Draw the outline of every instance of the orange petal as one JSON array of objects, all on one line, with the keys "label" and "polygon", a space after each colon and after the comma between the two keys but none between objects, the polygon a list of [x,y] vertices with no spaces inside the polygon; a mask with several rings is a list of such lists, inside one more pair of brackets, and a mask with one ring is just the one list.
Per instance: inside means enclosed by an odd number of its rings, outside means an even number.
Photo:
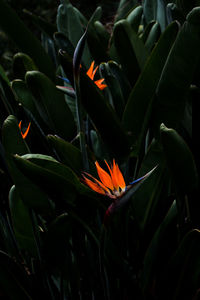
[{"label": "orange petal", "polygon": [[91,180],[86,177],[87,176],[82,175],[86,184],[93,190],[98,193],[103,194],[104,194],[105,196],[106,192],[103,188],[98,185],[100,184],[95,183]]},{"label": "orange petal", "polygon": [[101,79],[97,80],[96,79],[95,83],[98,87],[101,91],[102,90],[108,86],[106,84],[102,84],[102,83],[104,80],[104,78]]},{"label": "orange petal", "polygon": [[111,176],[104,170],[100,167],[99,163],[96,161],[95,163],[99,177],[102,183],[111,190],[115,189],[114,188]]},{"label": "orange petal", "polygon": [[118,191],[119,187],[123,190],[124,190],[126,186],[123,175],[122,174],[117,164],[116,165],[114,158],[113,161],[112,173],[111,175],[114,186]]},{"label": "orange petal", "polygon": [[21,120],[18,125],[20,130],[21,130],[21,126],[22,122]]},{"label": "orange petal", "polygon": [[92,70],[94,69],[94,64],[96,62],[93,61],[90,66],[90,67],[87,72],[86,74],[90,77],[91,80],[94,80],[94,77],[96,72],[98,68],[98,65],[95,69],[96,70]]},{"label": "orange petal", "polygon": [[[21,132],[22,138],[25,139],[28,134],[30,127],[31,123],[29,121],[29,124],[25,132],[23,134],[21,130]],[[19,125],[20,131],[21,129],[21,120]]]}]

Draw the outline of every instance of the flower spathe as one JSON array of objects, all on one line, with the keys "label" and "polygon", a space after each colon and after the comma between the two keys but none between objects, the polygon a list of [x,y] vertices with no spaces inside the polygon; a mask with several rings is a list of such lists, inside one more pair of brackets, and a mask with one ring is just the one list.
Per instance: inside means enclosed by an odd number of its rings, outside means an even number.
[{"label": "flower spathe", "polygon": [[98,69],[98,65],[94,70],[94,64],[95,62],[93,61],[90,66],[90,67],[87,72],[88,73],[86,73],[91,80],[95,82],[93,83],[95,83],[100,90],[102,90],[108,86],[105,84],[103,84],[104,78],[102,78],[98,80],[94,81],[94,78],[94,77]]},{"label": "flower spathe", "polygon": [[21,127],[22,121],[20,121],[18,125],[21,132],[22,137],[24,140],[27,136],[30,129],[30,127],[31,123],[29,122],[28,126],[25,132],[23,133],[21,129]]}]

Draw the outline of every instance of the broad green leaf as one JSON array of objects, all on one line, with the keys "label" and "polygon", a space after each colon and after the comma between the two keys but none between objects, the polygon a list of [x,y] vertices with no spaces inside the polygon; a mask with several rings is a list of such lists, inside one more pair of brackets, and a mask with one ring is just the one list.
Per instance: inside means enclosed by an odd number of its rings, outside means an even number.
[{"label": "broad green leaf", "polygon": [[100,21],[100,16],[101,18],[102,11],[101,7],[97,7],[97,8],[91,17],[88,23],[88,29],[87,27],[88,33],[87,40],[89,47],[91,53],[93,58],[96,62],[98,64],[99,64],[103,61],[107,61],[110,59],[108,54],[107,47],[108,45],[106,41],[105,43],[105,39],[107,35],[104,33],[105,34],[105,38],[102,39],[102,37],[97,30],[97,28],[99,28],[99,26],[94,24],[99,21]]},{"label": "broad green leaf", "polygon": [[34,102],[34,100],[33,96],[27,86],[25,82],[21,80],[14,80],[11,84],[12,89],[16,97],[16,99],[20,104],[21,102],[22,106],[29,110],[34,117],[40,125],[44,127],[45,126],[44,122],[39,113]]},{"label": "broad green leaf", "polygon": [[56,133],[67,140],[71,140],[75,134],[75,123],[71,112],[66,102],[65,103],[64,95],[59,91],[56,88],[51,80],[41,73],[36,71],[31,71],[26,73],[26,82],[34,97],[35,103],[40,113],[40,116],[45,118],[44,120],[53,132]]},{"label": "broad green leaf", "polygon": [[[75,48],[77,44],[84,32],[84,29],[81,23],[80,16],[80,12],[71,4],[69,0],[63,0],[59,7],[58,6],[57,22],[58,30],[66,35],[72,43]],[[88,47],[86,46],[83,56],[83,60],[86,67],[89,67],[90,63],[91,63],[91,59]]]},{"label": "broad green leaf", "polygon": [[177,190],[183,195],[188,192],[192,191],[193,189],[197,187],[198,181],[198,177],[197,170],[193,156],[191,151],[181,136],[173,129],[167,128],[163,123],[160,128],[161,140],[168,167],[170,171],[174,181],[176,185]]},{"label": "broad green leaf", "polygon": [[160,276],[157,285],[157,294],[159,299],[168,300],[168,299],[175,300],[188,299],[192,299],[195,295],[199,287],[200,265],[199,250],[200,252],[200,234],[199,230],[195,229],[187,233],[181,242],[177,250],[173,256],[170,260]]},{"label": "broad green leaf", "polygon": [[166,167],[164,161],[164,157],[160,146],[157,141],[153,141],[148,150],[142,162],[139,172],[137,176],[139,178],[150,170],[157,165],[157,167],[153,174],[145,181],[140,189],[135,193],[133,198],[131,202],[134,215],[137,221],[141,231],[147,230],[150,226],[153,231],[155,228],[155,224],[162,221],[162,216],[165,216],[171,204],[168,198],[169,194],[169,176],[166,171]]},{"label": "broad green leaf", "polygon": [[173,44],[177,34],[178,30],[178,26],[176,21],[169,26],[161,36],[157,44],[154,48],[150,56],[147,61],[145,66],[132,91],[129,97],[123,116],[123,123],[125,130],[129,133],[131,142],[133,146],[133,150],[137,156],[137,154],[139,151],[146,132],[151,114],[153,102],[159,80],[164,66],[170,50]]},{"label": "broad green leaf", "polygon": [[166,265],[170,257],[173,253],[175,249],[176,245],[177,235],[177,210],[175,201],[174,201],[167,214],[162,222],[156,231],[150,243],[145,255],[144,260],[144,264],[142,274],[142,287],[145,292],[152,287],[154,282],[159,276],[163,269]]},{"label": "broad green leaf", "polygon": [[139,36],[142,40],[144,44],[145,43],[148,37],[152,27],[156,22],[157,21],[152,20],[154,21],[149,22],[146,26],[145,28],[143,25],[143,29],[142,31],[139,35]]},{"label": "broad green leaf", "polygon": [[128,143],[127,138],[123,131],[120,123],[113,110],[110,106],[106,101],[102,93],[96,86],[89,77],[82,73],[80,77],[81,97],[82,104],[101,136],[103,141],[112,151],[114,155],[114,157],[118,157],[126,155],[129,151],[129,147]]},{"label": "broad green leaf", "polygon": [[17,15],[8,5],[4,0],[0,0],[0,26],[2,30],[6,32],[11,38],[22,52],[25,53],[31,57],[39,68],[41,72],[43,72],[51,78],[54,79],[55,75],[55,70],[52,62],[41,45],[39,41],[32,33],[24,24]]},{"label": "broad green leaf", "polygon": [[195,8],[188,14],[187,19],[182,27],[172,48],[165,65],[157,89],[157,99],[155,107],[155,112],[154,123],[157,130],[162,122],[167,126],[177,129],[184,113],[187,96],[190,85],[192,82],[197,65],[199,61],[200,55],[200,22],[198,21],[200,18],[200,7]]},{"label": "broad green leaf", "polygon": [[10,208],[12,224],[17,242],[19,247],[22,252],[24,251],[28,251],[28,253],[32,256],[36,257],[37,255],[37,247],[35,239],[30,215],[30,209],[24,204],[17,191],[15,186],[12,186],[9,193],[9,208]]},{"label": "broad green leaf", "polygon": [[94,23],[94,27],[99,38],[99,39],[101,42],[105,51],[108,50],[109,40],[110,40],[110,36],[109,32],[106,29],[104,25],[99,21],[95,21]]},{"label": "broad green leaf", "polygon": [[137,2],[139,1],[133,0],[120,0],[117,10],[116,16],[115,18],[115,22],[120,21],[118,20],[126,18],[131,11],[132,11],[133,7],[137,5],[138,4]]},{"label": "broad green leaf", "polygon": [[181,10],[182,14],[185,16],[195,7],[196,7],[200,6],[200,1],[198,0],[189,0],[191,1],[183,0],[176,0],[177,7]]},{"label": "broad green leaf", "polygon": [[[12,229],[11,230],[10,220],[6,217],[0,212],[0,234],[1,246],[1,250],[5,251],[8,254],[17,258],[19,258],[19,250],[16,244],[16,241],[14,237],[14,233]],[[1,175],[1,179],[2,181],[2,177]],[[1,188],[2,190],[2,185]],[[4,183],[5,185],[5,182]]]},{"label": "broad green leaf", "polygon": [[0,105],[2,124],[4,118],[9,114],[14,114],[14,113],[16,109],[16,102],[14,98],[14,96],[10,88],[10,82],[4,70],[0,64],[0,88],[1,100]]},{"label": "broad green leaf", "polygon": [[102,63],[100,66],[100,71],[101,77],[103,77],[108,88],[110,93],[111,99],[110,103],[114,108],[119,118],[121,118],[124,110],[125,102],[122,91],[121,87],[117,79],[118,78],[115,78],[112,72],[109,67],[109,64],[107,63]]},{"label": "broad green leaf", "polygon": [[11,257],[4,252],[0,250],[0,286],[3,293],[6,297],[6,299],[17,300],[32,300],[33,290],[31,286],[31,283],[25,270],[17,263],[16,263],[15,259]]},{"label": "broad green leaf", "polygon": [[29,153],[29,149],[26,143],[22,138],[18,125],[16,118],[14,116],[10,115],[4,122],[2,129],[2,141],[5,151],[6,159],[8,166],[9,171],[20,197],[28,207],[34,208],[42,213],[51,213],[53,206],[45,193],[41,190],[32,182],[17,169],[13,161],[12,155],[16,154],[21,155]]},{"label": "broad green leaf", "polygon": [[110,71],[111,71],[113,75],[118,81],[123,94],[124,99],[127,103],[127,100],[131,90],[131,86],[126,77],[119,64],[118,64],[114,61],[109,61],[108,63]]},{"label": "broad green leaf", "polygon": [[184,16],[180,9],[179,9],[175,3],[168,3],[166,9],[166,15],[168,24],[174,21],[175,20],[176,20],[181,24],[183,24],[185,20]]},{"label": "broad green leaf", "polygon": [[23,13],[27,15],[37,27],[47,35],[52,38],[54,33],[57,31],[56,25],[48,22],[40,16],[38,16],[32,12],[31,12],[24,8]]},{"label": "broad green leaf", "polygon": [[141,6],[137,6],[136,8],[131,11],[131,13],[127,16],[126,20],[128,21],[132,28],[136,33],[138,32],[138,28],[140,24],[142,15],[143,13],[143,7]]},{"label": "broad green leaf", "polygon": [[64,200],[66,203],[71,204],[73,203],[77,193],[77,189],[83,189],[78,179],[74,173],[67,167],[63,165],[56,161],[52,161],[52,159],[45,156],[39,155],[33,155],[22,157],[15,155],[14,158],[14,162],[19,170],[35,184],[48,194],[57,204]]},{"label": "broad green leaf", "polygon": [[0,75],[2,78],[3,79],[7,82],[8,85],[10,85],[9,79],[8,78],[2,66],[0,64]]},{"label": "broad green leaf", "polygon": [[161,33],[160,31],[160,27],[159,23],[156,22],[152,27],[150,31],[147,39],[145,43],[145,46],[148,51],[148,52],[152,52],[151,51],[159,39]]},{"label": "broad green leaf", "polygon": [[165,29],[166,25],[166,7],[165,9],[166,4],[164,0],[144,0],[143,3],[144,14],[145,20],[147,24],[153,20],[156,20],[160,25],[162,33]]},{"label": "broad green leaf", "polygon": [[147,58],[147,52],[142,41],[131,27],[127,20],[121,20],[114,24],[113,36],[113,40],[121,65],[122,63],[122,68],[126,74],[129,81],[133,86],[137,79],[140,73],[144,66],[145,62]]},{"label": "broad green leaf", "polygon": [[49,135],[48,138],[48,139],[53,147],[56,151],[62,162],[63,163],[68,166],[79,175],[83,169],[82,164],[82,159],[80,150],[76,147],[74,146],[70,143],[56,136]]},{"label": "broad green leaf", "polygon": [[27,71],[38,70],[37,66],[35,64],[31,58],[27,55],[19,52],[20,53],[15,54],[13,58],[13,71],[16,77],[20,79],[24,80],[25,75]]}]

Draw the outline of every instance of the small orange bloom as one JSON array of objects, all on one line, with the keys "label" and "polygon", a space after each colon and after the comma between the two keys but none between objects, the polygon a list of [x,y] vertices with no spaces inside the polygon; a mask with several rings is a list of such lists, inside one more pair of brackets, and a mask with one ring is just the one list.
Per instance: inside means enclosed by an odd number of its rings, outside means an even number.
[{"label": "small orange bloom", "polygon": [[22,138],[25,139],[28,134],[30,127],[31,123],[29,121],[29,124],[25,132],[23,133],[21,130],[21,125],[22,121],[20,121],[18,125],[21,132]]},{"label": "small orange bloom", "polygon": [[104,78],[94,81],[94,78],[96,71],[97,73],[98,67],[98,65],[94,70],[94,64],[95,62],[93,61],[90,66],[90,67],[87,72],[86,74],[87,74],[89,78],[90,76],[91,81],[92,79],[96,85],[97,85],[100,90],[102,90],[108,86],[105,84],[103,84]]},{"label": "small orange bloom", "polygon": [[83,173],[84,181],[91,189],[100,194],[106,195],[111,198],[116,198],[120,196],[125,192],[127,187],[126,186],[123,176],[117,164],[116,164],[114,158],[113,160],[113,165],[109,166],[106,160],[105,161],[109,171],[109,173],[102,169],[97,161],[95,163],[97,171],[100,181],[91,175],[87,173]]}]

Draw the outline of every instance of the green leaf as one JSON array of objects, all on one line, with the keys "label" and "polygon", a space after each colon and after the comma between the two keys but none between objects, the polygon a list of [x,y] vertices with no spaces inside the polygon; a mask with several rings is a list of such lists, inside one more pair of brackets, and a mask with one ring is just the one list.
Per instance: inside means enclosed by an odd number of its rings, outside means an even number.
[{"label": "green leaf", "polygon": [[5,150],[6,158],[10,174],[15,184],[20,197],[28,207],[34,208],[42,213],[48,213],[52,212],[52,204],[45,193],[41,190],[32,182],[17,169],[13,161],[13,155],[17,153],[17,154],[21,155],[25,154],[29,152],[28,146],[22,138],[18,125],[16,118],[14,116],[10,115],[4,122],[2,129],[2,142]]},{"label": "green leaf", "polygon": [[174,255],[168,263],[166,267],[161,275],[158,279],[157,288],[157,292],[158,298],[165,300],[172,299],[170,300],[192,299],[195,295],[199,287],[200,265],[199,253],[200,249],[200,234],[199,230],[195,229],[185,235],[178,248]]},{"label": "green leaf", "polygon": [[[93,58],[96,62],[98,64],[99,64],[103,61],[107,61],[110,59],[108,54],[107,47],[108,46],[107,42],[105,42],[107,34],[103,33],[105,34],[105,36],[102,40],[102,33],[100,35],[98,30],[97,32],[97,28],[99,28],[100,30],[100,26],[97,25],[98,23],[95,25],[96,22],[99,21],[102,13],[102,11],[101,7],[97,7],[97,8],[91,17],[88,23],[88,29],[87,27],[88,33],[87,40],[89,47],[91,53]],[[102,31],[102,27],[101,26],[101,31]]]},{"label": "green leaf", "polygon": [[166,214],[171,204],[168,198],[169,194],[169,176],[166,170],[163,153],[161,148],[157,141],[153,141],[148,150],[143,160],[137,177],[140,177],[147,172],[157,165],[158,165],[157,169],[154,172],[143,184],[141,188],[135,193],[133,198],[131,202],[134,216],[135,217],[142,232],[149,229],[154,230],[155,224],[159,224],[162,220],[162,216]]},{"label": "green leaf", "polygon": [[185,19],[181,11],[177,6],[175,3],[168,3],[167,6],[167,12],[166,14],[168,23],[170,23],[175,20],[176,20],[181,24],[183,24],[185,20]]},{"label": "green leaf", "polygon": [[123,125],[126,131],[128,132],[136,155],[139,151],[146,132],[151,114],[153,102],[157,86],[164,66],[168,55],[172,45],[176,37],[178,30],[178,26],[176,22],[172,23],[169,26],[161,36],[158,42],[147,61],[145,66],[129,97],[127,104],[124,111],[123,118]]},{"label": "green leaf", "polygon": [[28,253],[32,256],[36,257],[37,256],[37,252],[36,250],[37,248],[34,236],[30,214],[30,210],[28,208],[23,202],[19,195],[15,186],[12,186],[9,193],[9,205],[11,214],[12,224],[17,242],[19,247],[22,252],[24,251],[28,251]]},{"label": "green leaf", "polygon": [[10,82],[2,66],[0,64],[0,75],[4,81],[6,81],[9,86],[10,84]]},{"label": "green leaf", "polygon": [[162,33],[165,29],[166,25],[166,10],[165,8],[166,4],[164,0],[145,0],[143,5],[144,13],[145,20],[147,24],[153,20],[156,20],[160,25]]},{"label": "green leaf", "polygon": [[188,91],[193,79],[194,75],[200,56],[200,24],[199,20],[200,16],[200,7],[193,9],[187,17],[186,21],[182,27],[172,48],[165,65],[157,89],[157,100],[155,110],[154,124],[157,131],[161,123],[163,123],[167,126],[177,129],[181,120],[183,117]]},{"label": "green leaf", "polygon": [[162,222],[156,231],[152,239],[146,252],[144,260],[144,264],[142,274],[142,286],[144,291],[146,292],[152,287],[154,282],[161,274],[163,269],[166,265],[170,257],[175,250],[176,245],[177,233],[176,227],[177,225],[177,210],[175,201],[174,201],[167,214]]},{"label": "green leaf", "polygon": [[29,300],[33,299],[32,296],[33,292],[32,290],[30,281],[24,269],[23,269],[17,264],[15,260],[2,251],[0,251],[0,286],[4,293],[9,299],[14,300]]},{"label": "green leaf", "polygon": [[160,27],[159,23],[156,22],[152,27],[150,31],[147,39],[145,43],[145,46],[149,53],[150,51],[151,53],[152,48],[154,47],[160,36],[161,30],[160,32]]},{"label": "green leaf", "polygon": [[45,126],[44,122],[39,113],[34,102],[34,100],[33,96],[27,86],[25,82],[21,80],[14,80],[11,84],[12,89],[14,92],[17,101],[22,104],[22,106],[29,110],[34,117],[39,123],[40,124]]},{"label": "green leaf", "polygon": [[59,136],[48,135],[48,139],[53,147],[56,151],[62,162],[63,163],[68,166],[75,172],[76,172],[79,176],[83,169],[82,164],[82,159],[80,150],[76,147],[74,146],[70,143],[58,137]]},{"label": "green leaf", "polygon": [[[9,114],[14,114],[14,113],[16,109],[16,102],[14,98],[14,96],[10,88],[10,83],[8,78],[4,70],[0,64],[0,87],[1,101],[0,106],[2,117],[1,117],[2,119]],[[3,120],[2,121],[3,123]]]},{"label": "green leaf", "polygon": [[4,0],[0,0],[0,25],[2,30],[6,32],[11,38],[22,52],[25,53],[31,57],[39,68],[43,72],[51,78],[54,79],[55,73],[55,69],[52,62],[48,56],[38,40],[32,33],[24,24],[17,15],[8,5]]},{"label": "green leaf", "polygon": [[14,156],[14,161],[18,169],[35,184],[48,194],[51,198],[55,200],[57,204],[64,200],[66,203],[66,200],[69,205],[73,203],[76,196],[77,190],[81,190],[84,186],[80,184],[79,180],[73,172],[67,167],[61,164],[50,157],[42,155],[31,155],[21,157],[17,155]]},{"label": "green leaf", "polygon": [[37,66],[35,64],[31,58],[27,55],[23,53],[18,53],[14,55],[13,60],[13,71],[16,77],[20,79],[24,80],[25,75],[27,71],[38,70]]},{"label": "green leaf", "polygon": [[129,81],[133,86],[137,79],[140,73],[141,69],[143,69],[147,56],[147,52],[142,41],[131,27],[127,20],[121,20],[114,24],[113,39],[116,50],[119,57],[120,63],[122,64],[122,68],[126,74]]},{"label": "green leaf", "polygon": [[[83,26],[82,26],[80,17],[81,13],[68,1],[70,0],[63,0],[61,5],[58,7],[57,22],[58,30],[66,35],[72,43],[75,48],[77,44],[84,32],[85,31]],[[88,47],[86,45],[85,50],[83,56],[83,60],[86,67],[90,67],[89,66],[91,62],[91,59]]]},{"label": "green leaf", "polygon": [[102,94],[96,86],[89,77],[82,73],[80,78],[81,98],[82,104],[85,109],[86,110],[101,136],[103,141],[112,151],[115,157],[120,157],[126,155],[129,151],[129,146],[127,138],[123,131],[120,123],[114,112],[108,103],[107,103]]},{"label": "green leaf", "polygon": [[115,21],[116,22],[127,17],[127,16],[131,11],[138,3],[137,2],[139,1],[133,0],[120,0],[117,11]]},{"label": "green leaf", "polygon": [[42,17],[38,16],[32,12],[28,11],[29,10],[25,9],[23,11],[24,15],[25,13],[39,29],[39,30],[44,32],[47,35],[52,38],[54,33],[57,31],[56,25],[48,22],[44,19]]},{"label": "green leaf", "polygon": [[117,79],[118,78],[115,78],[112,72],[109,67],[109,64],[107,63],[102,63],[99,68],[100,68],[100,73],[102,78],[103,77],[107,86],[108,86],[111,98],[110,104],[111,102],[111,104],[114,108],[119,118],[121,118],[123,113],[125,104],[125,99],[124,101],[122,90]]},{"label": "green leaf", "polygon": [[143,7],[139,5],[139,7],[138,5],[135,9],[134,8],[131,12],[127,17],[126,20],[128,21],[132,28],[136,33],[138,32],[138,28],[140,24],[142,15],[143,13]]},{"label": "green leaf", "polygon": [[74,136],[76,131],[74,119],[72,114],[64,98],[64,95],[59,91],[56,88],[51,80],[47,78],[44,74],[36,71],[31,71],[26,73],[26,81],[29,88],[34,96],[35,101],[35,105],[36,105],[39,111],[41,116],[50,128],[51,130],[67,140],[71,140]]},{"label": "green leaf", "polygon": [[160,128],[161,140],[163,146],[163,150],[166,158],[167,164],[177,188],[177,189],[182,195],[189,192],[193,190],[197,187],[198,181],[198,175],[197,170],[194,159],[192,153],[187,145],[181,136],[173,129],[168,129],[163,123]]}]

